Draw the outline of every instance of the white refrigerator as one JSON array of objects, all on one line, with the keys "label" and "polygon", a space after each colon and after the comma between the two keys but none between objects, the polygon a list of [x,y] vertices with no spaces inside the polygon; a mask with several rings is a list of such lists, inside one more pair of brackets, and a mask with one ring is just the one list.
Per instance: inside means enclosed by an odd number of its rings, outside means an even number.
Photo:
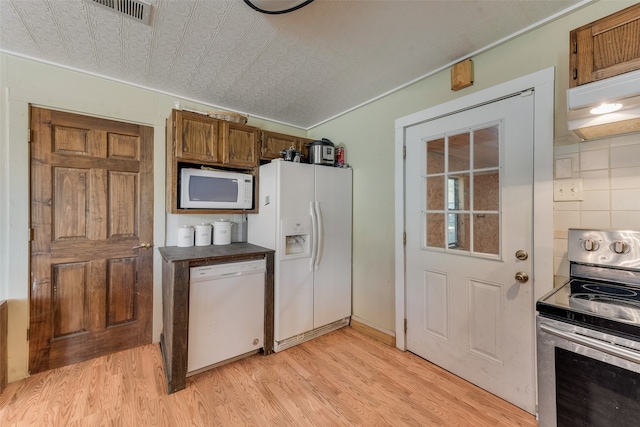
[{"label": "white refrigerator", "polygon": [[282,350],[348,324],[352,310],[352,169],[290,162],[277,160],[261,166],[258,180],[259,190],[257,202],[260,213],[248,215],[248,242],[275,250],[274,341],[274,351]]}]

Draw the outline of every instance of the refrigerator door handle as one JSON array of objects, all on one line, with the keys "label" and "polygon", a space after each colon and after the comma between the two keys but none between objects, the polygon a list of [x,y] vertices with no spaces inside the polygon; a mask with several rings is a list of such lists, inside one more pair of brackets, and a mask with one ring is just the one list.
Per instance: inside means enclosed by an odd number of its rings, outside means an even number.
[{"label": "refrigerator door handle", "polygon": [[311,246],[312,244],[310,263],[309,267],[311,272],[313,272],[316,260],[318,249],[318,226],[317,215],[315,207],[315,202],[310,202],[310,207],[312,227]]},{"label": "refrigerator door handle", "polygon": [[314,269],[318,271],[322,257],[322,253],[324,245],[323,238],[324,234],[323,225],[323,221],[322,212],[319,201],[315,201],[316,206],[315,206],[317,225],[317,233],[316,235],[317,239],[315,260],[314,265]]}]

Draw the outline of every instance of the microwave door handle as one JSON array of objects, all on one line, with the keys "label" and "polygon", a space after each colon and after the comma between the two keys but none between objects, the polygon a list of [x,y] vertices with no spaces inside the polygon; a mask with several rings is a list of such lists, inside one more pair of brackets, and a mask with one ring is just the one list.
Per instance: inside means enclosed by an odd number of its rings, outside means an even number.
[{"label": "microwave door handle", "polygon": [[323,218],[321,209],[320,202],[315,202],[316,217],[317,223],[317,238],[316,253],[314,265],[314,270],[318,270],[321,261],[324,244]]},{"label": "microwave door handle", "polygon": [[316,258],[317,254],[317,239],[318,233],[317,226],[318,228],[317,221],[317,215],[315,209],[315,203],[310,201],[310,207],[312,227],[312,233],[310,266],[310,271],[313,272]]}]

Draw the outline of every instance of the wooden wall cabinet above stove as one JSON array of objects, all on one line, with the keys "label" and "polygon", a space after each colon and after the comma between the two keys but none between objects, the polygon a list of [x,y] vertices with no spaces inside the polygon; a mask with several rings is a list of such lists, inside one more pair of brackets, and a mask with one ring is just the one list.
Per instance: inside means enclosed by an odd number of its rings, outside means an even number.
[{"label": "wooden wall cabinet above stove", "polygon": [[[166,129],[167,156],[166,161],[166,212],[171,213],[236,213],[238,210],[210,210],[178,209],[178,176],[180,166],[192,165],[198,169],[201,165],[226,169],[247,171],[254,174],[257,181],[256,171],[259,165],[259,152],[258,147],[259,129],[239,123],[216,119],[211,117],[192,112],[177,110],[172,110],[171,115],[167,118]],[[247,213],[255,213],[258,209],[241,211]],[[258,183],[254,182],[256,189]],[[254,189],[254,200],[256,195]]]},{"label": "wooden wall cabinet above stove", "polygon": [[260,131],[260,160],[268,161],[279,158],[282,158],[280,152],[289,148],[292,147],[296,150],[301,152],[303,156],[303,161],[308,162],[308,151],[305,144],[307,144],[313,141],[313,140],[305,138],[289,135],[268,131]]},{"label": "wooden wall cabinet above stove", "polygon": [[596,21],[573,30],[570,33],[570,87],[574,87],[635,70],[640,69],[640,3]]}]

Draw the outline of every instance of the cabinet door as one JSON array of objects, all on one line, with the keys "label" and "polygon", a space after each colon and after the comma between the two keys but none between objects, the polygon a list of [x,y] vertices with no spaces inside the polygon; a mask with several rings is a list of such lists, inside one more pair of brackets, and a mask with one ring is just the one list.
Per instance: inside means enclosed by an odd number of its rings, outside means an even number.
[{"label": "cabinet door", "polygon": [[219,149],[219,120],[193,113],[181,111],[175,111],[175,117],[176,137],[175,156],[178,158],[203,162],[220,162]]},{"label": "cabinet door", "polygon": [[298,138],[298,150],[301,151],[303,157],[303,161],[306,163],[310,162],[309,161],[309,154],[308,150],[307,145],[308,144],[314,141],[313,139],[302,138]]},{"label": "cabinet door", "polygon": [[258,130],[257,128],[227,121],[221,121],[221,135],[222,143],[221,152],[222,162],[227,165],[243,168],[249,168],[258,166],[259,162],[258,155]]},{"label": "cabinet door", "polygon": [[570,32],[570,87],[576,86],[600,80],[634,70],[640,69],[640,3],[594,22],[576,29]]},{"label": "cabinet door", "polygon": [[260,158],[264,160],[270,160],[282,157],[279,152],[292,147],[297,150],[299,150],[299,144],[298,142],[299,138],[289,135],[266,131],[261,131]]}]

